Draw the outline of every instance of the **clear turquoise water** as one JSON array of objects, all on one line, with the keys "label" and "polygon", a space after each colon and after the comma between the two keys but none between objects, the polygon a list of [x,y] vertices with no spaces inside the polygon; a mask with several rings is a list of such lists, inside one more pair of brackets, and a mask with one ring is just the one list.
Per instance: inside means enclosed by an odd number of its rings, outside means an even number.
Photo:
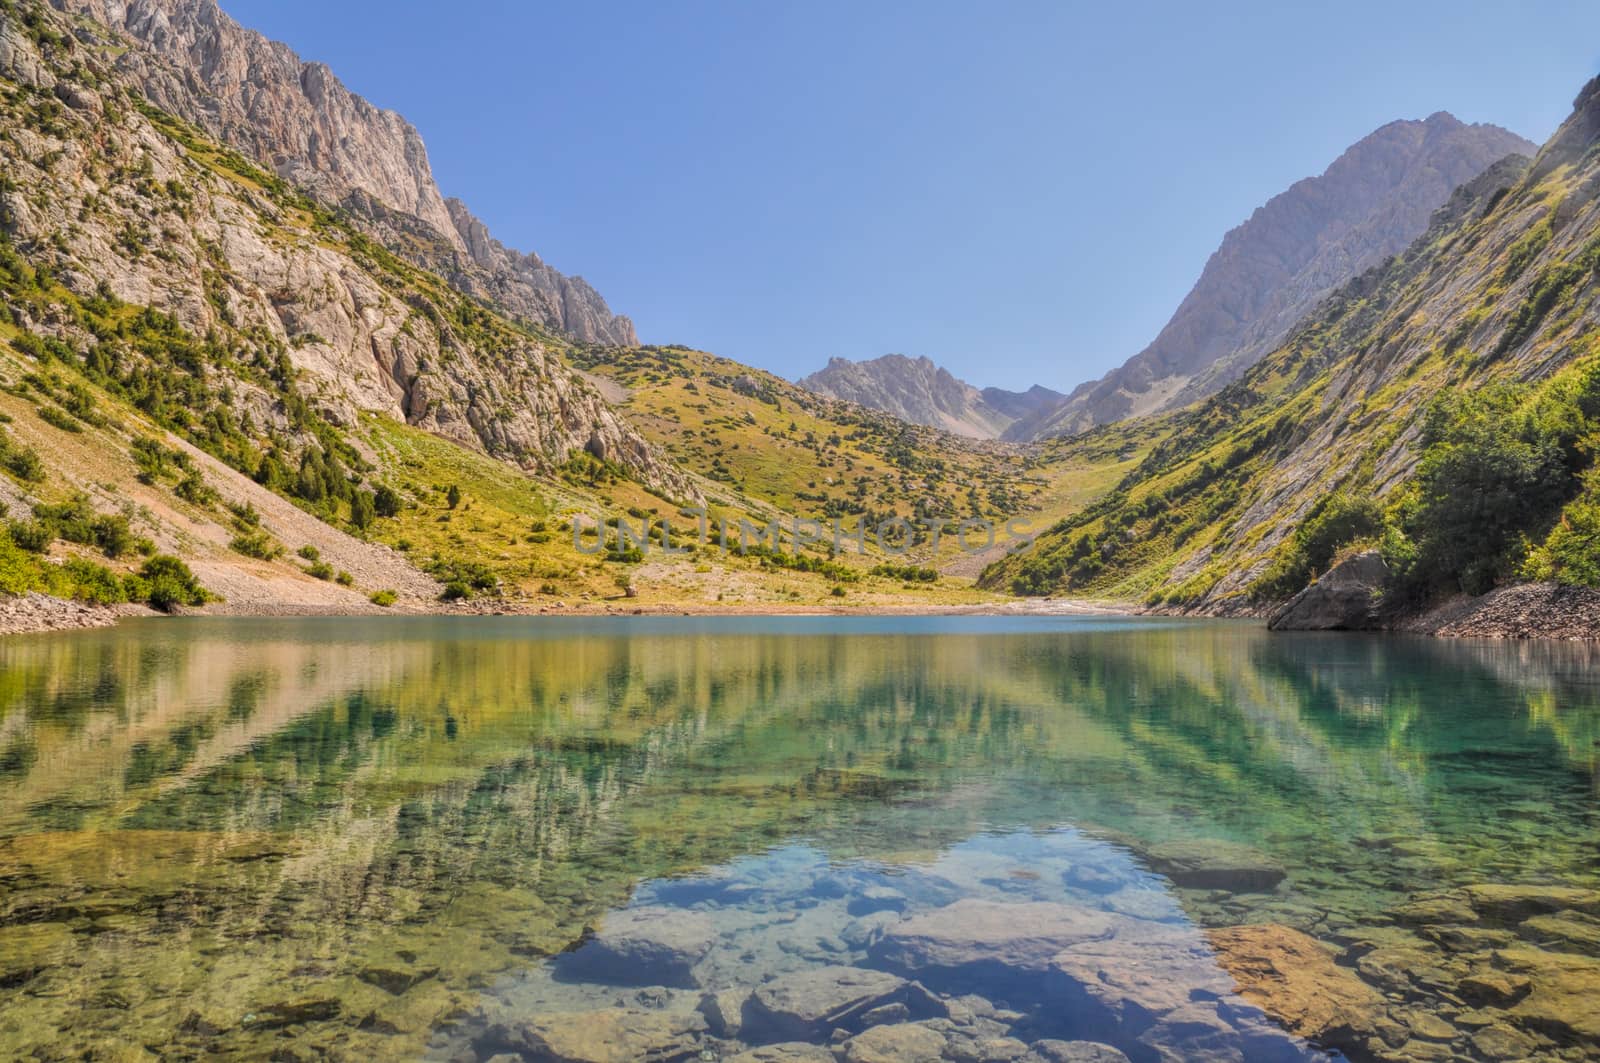
[{"label": "clear turquoise water", "polygon": [[[1018,1042],[1089,1035],[1151,1060],[1181,1044],[1174,1019],[1086,997],[1063,971],[989,961],[915,972],[884,952],[882,903],[909,919],[969,900],[1096,912],[1160,933],[1155,951],[1106,954],[1109,969],[1193,944],[1200,959],[1163,974],[1231,1024],[1204,1043],[1213,1058],[1291,1058],[1317,1051],[1283,1031],[1295,1020],[1263,997],[1214,999],[1223,959],[1210,957],[1206,931],[1248,923],[1288,927],[1323,943],[1344,972],[1382,994],[1383,1034],[1342,1044],[1353,1056],[1490,1058],[1481,1031],[1507,1029],[1535,1057],[1596,1058],[1600,1049],[1558,993],[1600,982],[1600,914],[1580,895],[1536,909],[1407,917],[1404,905],[1481,885],[1600,887],[1600,655],[1595,647],[1273,635],[1242,624],[973,618],[741,619],[161,620],[99,632],[0,641],[0,1057],[487,1058],[504,1028],[602,1008],[685,1020],[668,1050],[718,1060],[746,1046],[697,1027],[702,992],[745,994],[774,978],[836,965],[916,974],[937,997],[983,996]],[[640,985],[580,960],[628,908],[692,915],[711,934],[682,985]],[[1195,842],[1281,868],[1280,883],[1174,884],[1159,854]],[[1485,971],[1530,978],[1513,999],[1477,1000],[1461,986]],[[1387,978],[1371,958],[1409,953],[1409,973]],[[1420,1012],[1450,1024],[1428,1037]]]}]

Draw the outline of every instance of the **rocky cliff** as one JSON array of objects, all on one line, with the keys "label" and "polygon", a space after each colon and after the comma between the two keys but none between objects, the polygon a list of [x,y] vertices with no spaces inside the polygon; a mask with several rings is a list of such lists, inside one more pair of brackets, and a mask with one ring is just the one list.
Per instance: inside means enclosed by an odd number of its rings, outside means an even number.
[{"label": "rocky cliff", "polygon": [[1345,151],[1322,175],[1297,182],[1227,234],[1194,287],[1151,345],[1104,378],[1080,386],[1058,407],[1011,428],[1010,439],[1078,432],[1097,424],[1179,408],[1218,391],[1275,348],[1292,327],[1338,286],[1403,250],[1425,231],[1430,216],[1456,188],[1508,154],[1533,154],[1535,145],[1504,129],[1484,124],[1468,125],[1443,112],[1421,121],[1397,121],[1382,127]]},{"label": "rocky cliff", "polygon": [[927,358],[891,354],[867,361],[857,362],[833,357],[825,368],[798,381],[802,387],[825,396],[849,401],[888,413],[904,421],[935,427],[971,438],[996,439],[1017,421],[1060,402],[1065,396],[1037,385],[1024,393],[995,388],[979,389],[957,378]]},{"label": "rocky cliff", "polygon": [[[132,388],[163,379],[190,388],[183,420],[210,419],[245,437],[236,450],[313,446],[317,423],[348,430],[363,413],[384,414],[532,471],[551,472],[582,452],[615,463],[669,498],[695,497],[694,487],[554,354],[547,337],[491,309],[436,274],[410,265],[367,236],[357,221],[381,216],[425,228],[436,211],[448,227],[455,223],[427,176],[425,155],[409,126],[348,94],[330,77],[227,21],[208,3],[141,3],[92,5],[95,12],[150,39],[158,52],[143,53],[119,33],[24,7],[22,17],[0,11],[0,79],[15,86],[0,105],[4,184],[0,188],[0,226],[7,241],[42,278],[15,294],[7,316],[24,333],[50,338]],[[335,213],[166,112],[162,103],[187,112],[207,101],[210,122],[275,157],[276,169],[368,203],[367,214]],[[377,206],[380,193],[406,203],[407,208]],[[189,56],[183,73],[159,56]],[[101,316],[138,325],[109,331]]]},{"label": "rocky cliff", "polygon": [[[590,342],[627,345],[637,342],[631,321],[612,314],[602,297],[579,278],[566,278],[537,258],[504,249],[462,205],[445,200],[435,182],[422,138],[405,119],[354,94],[323,64],[303,62],[289,47],[240,26],[208,0],[50,0],[57,9],[111,28],[133,45],[111,59],[119,76],[130,80],[153,105],[190,122],[331,206],[352,206],[368,200],[423,223],[433,240],[394,242],[393,249],[446,276],[474,296],[493,299],[514,315]],[[352,216],[363,217],[374,212],[356,209]]]}]

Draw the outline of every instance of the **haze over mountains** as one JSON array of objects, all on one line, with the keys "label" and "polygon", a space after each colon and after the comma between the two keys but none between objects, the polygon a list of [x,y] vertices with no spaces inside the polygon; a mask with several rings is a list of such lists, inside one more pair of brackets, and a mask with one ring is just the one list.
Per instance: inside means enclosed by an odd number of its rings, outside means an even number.
[{"label": "haze over mountains", "polygon": [[[1431,215],[1456,188],[1509,154],[1532,155],[1537,147],[1514,133],[1489,124],[1466,124],[1441,111],[1424,120],[1390,122],[1346,150],[1322,175],[1298,181],[1226,235],[1187,297],[1152,344],[1106,377],[1079,385],[1062,401],[1034,406],[1012,418],[997,434],[1013,442],[1076,433],[1098,424],[1175,409],[1213,394],[1275,348],[1290,328],[1342,283],[1406,249],[1426,228]],[[940,384],[936,401],[907,401],[906,396],[924,394],[937,374],[907,359],[884,358],[852,365],[839,359],[801,383],[929,425],[948,419],[971,430],[1003,420],[976,406],[965,414],[952,384]]]}]

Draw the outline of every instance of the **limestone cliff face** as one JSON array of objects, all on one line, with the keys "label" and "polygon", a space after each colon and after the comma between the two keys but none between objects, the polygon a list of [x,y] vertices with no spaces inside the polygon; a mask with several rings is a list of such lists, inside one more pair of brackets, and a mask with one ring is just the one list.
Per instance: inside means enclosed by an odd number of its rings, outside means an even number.
[{"label": "limestone cliff face", "polygon": [[1443,112],[1421,121],[1398,121],[1384,126],[1349,148],[1320,176],[1301,180],[1257,210],[1247,221],[1227,234],[1197,283],[1152,344],[1105,378],[1082,385],[1058,408],[1012,429],[1011,439],[1074,433],[1102,423],[1178,408],[1215,393],[1277,347],[1290,329],[1338,286],[1404,250],[1427,229],[1431,214],[1445,203],[1453,190],[1511,153],[1532,156],[1537,146],[1506,130],[1487,124],[1468,125]]},{"label": "limestone cliff face", "polygon": [[800,386],[824,396],[849,401],[885,412],[908,422],[936,427],[968,438],[998,439],[1015,421],[1060,402],[1064,396],[1038,385],[1026,392],[1012,392],[997,388],[979,389],[959,379],[926,357],[914,358],[893,354],[862,362],[833,357],[824,369],[799,381]]},{"label": "limestone cliff face", "polygon": [[[214,364],[186,367],[214,394],[227,394],[234,416],[277,438],[295,433],[294,405],[303,398],[335,425],[351,429],[362,412],[385,414],[533,471],[550,472],[581,451],[614,461],[669,498],[697,498],[693,485],[533,334],[426,272],[385,254],[353,224],[320,218],[297,191],[202,141],[146,106],[128,54],[78,23],[74,43],[33,32],[0,14],[0,84],[49,85],[52,95],[6,92],[0,102],[0,226],[15,249],[82,299],[111,300],[160,311],[222,353]],[[7,309],[19,328],[86,350],[101,341],[68,316],[19,305]],[[295,384],[273,384],[258,370],[282,357],[298,372]],[[160,20],[141,2],[139,18]]]},{"label": "limestone cliff face", "polygon": [[[364,197],[423,223],[437,239],[423,246],[433,253],[423,264],[456,280],[473,295],[499,299],[508,312],[590,343],[636,344],[632,322],[612,314],[603,299],[581,279],[565,277],[536,258],[505,250],[462,207],[449,205],[435,183],[422,137],[405,119],[354,94],[323,64],[303,62],[290,48],[238,25],[211,0],[50,0],[57,9],[105,25],[136,44],[115,59],[116,66],[155,106],[189,121],[332,206]],[[400,244],[402,254],[415,250],[410,244]]]}]

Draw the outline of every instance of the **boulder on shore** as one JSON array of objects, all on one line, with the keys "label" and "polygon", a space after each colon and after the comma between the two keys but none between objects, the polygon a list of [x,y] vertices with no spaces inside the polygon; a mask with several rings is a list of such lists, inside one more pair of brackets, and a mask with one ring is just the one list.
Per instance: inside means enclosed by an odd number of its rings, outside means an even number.
[{"label": "boulder on shore", "polygon": [[1273,631],[1361,630],[1375,626],[1381,592],[1391,576],[1391,569],[1376,550],[1357,553],[1341,562],[1322,577],[1301,591],[1269,617],[1268,628]]}]

